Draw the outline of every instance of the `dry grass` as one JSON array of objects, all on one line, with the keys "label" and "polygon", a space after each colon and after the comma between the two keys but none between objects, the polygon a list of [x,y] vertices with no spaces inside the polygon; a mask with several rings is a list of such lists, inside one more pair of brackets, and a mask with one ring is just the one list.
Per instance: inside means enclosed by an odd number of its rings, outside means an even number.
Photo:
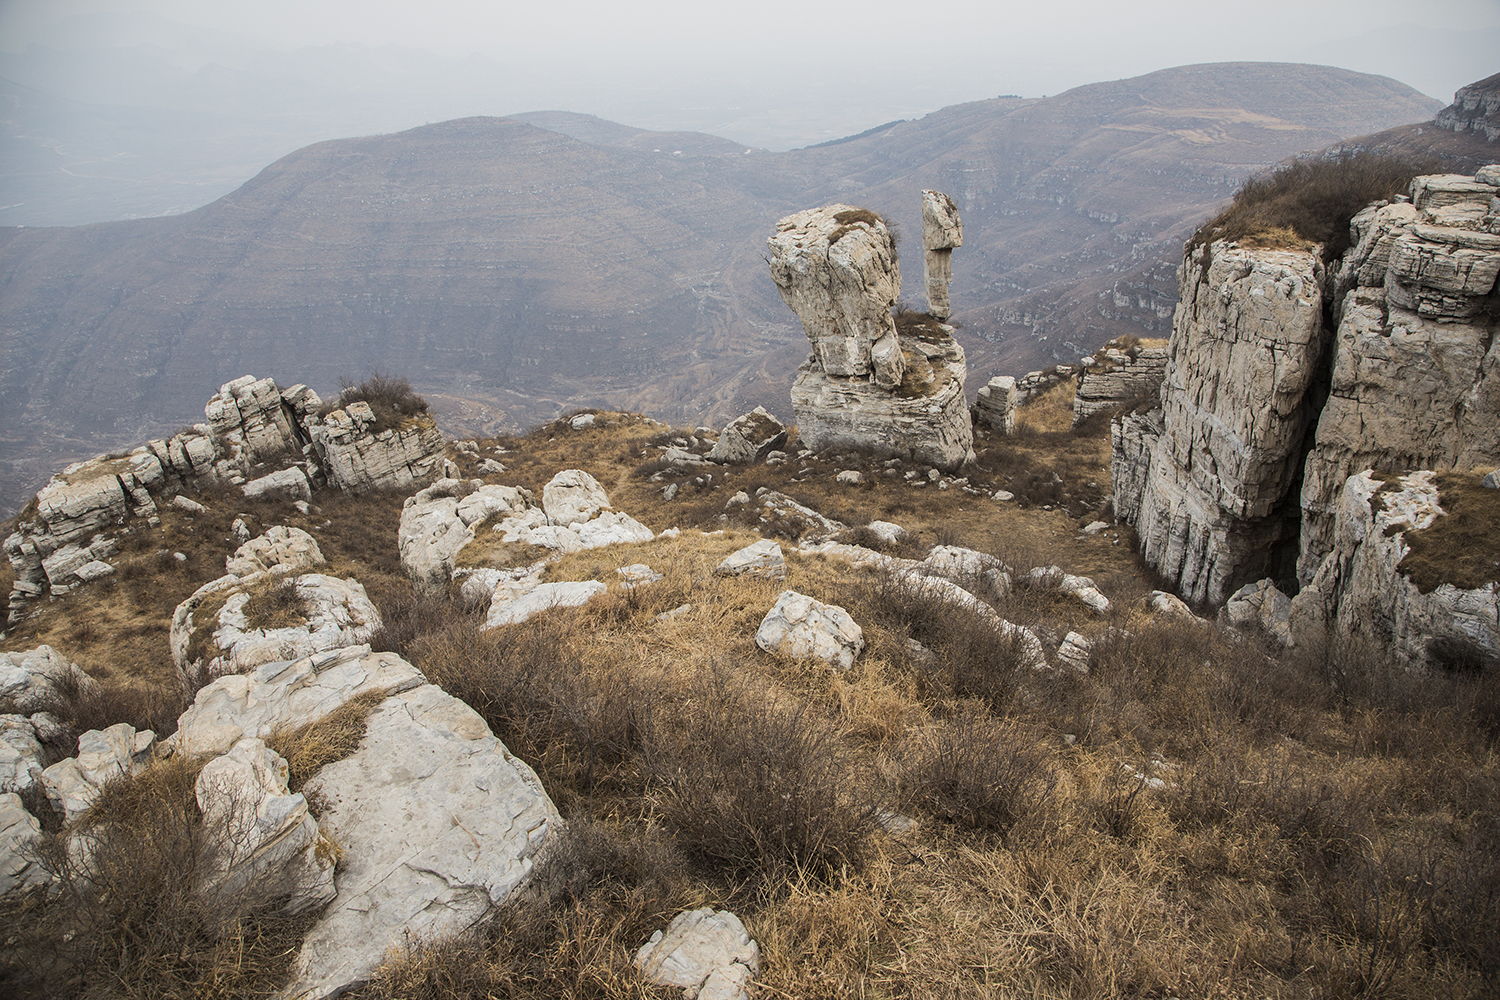
[{"label": "dry grass", "polygon": [[1495,579],[1500,569],[1500,496],[1500,491],[1480,486],[1478,474],[1449,472],[1435,475],[1440,504],[1447,514],[1438,518],[1425,530],[1407,530],[1402,537],[1411,550],[1397,568],[1416,583],[1420,592],[1427,594],[1445,582],[1464,590],[1482,587]]},{"label": "dry grass", "polygon": [[[1005,505],[961,490],[909,486],[868,455],[722,470],[672,503],[630,472],[654,443],[683,434],[602,412],[593,431],[574,432],[562,421],[507,443],[503,481],[536,490],[561,468],[584,467],[604,484],[616,505],[656,529],[679,523],[681,539],[573,554],[548,566],[547,579],[603,579],[609,591],[580,609],[555,609],[520,625],[483,632],[482,613],[443,593],[417,593],[393,566],[398,498],[320,499],[324,552],[368,586],[387,623],[381,640],[479,712],[513,753],[533,766],[569,824],[525,892],[464,938],[411,948],[359,993],[369,997],[671,997],[632,970],[633,951],[680,910],[707,904],[735,909],[763,950],[760,995],[775,997],[1373,997],[1491,997],[1500,987],[1500,690],[1493,673],[1416,676],[1396,670],[1367,648],[1273,650],[1210,625],[1152,619],[1130,603],[1152,584],[1137,571],[1128,541],[1077,533],[1108,493],[1107,440],[1069,430],[1066,390],[1037,402],[1016,440],[982,437],[972,484],[1043,491]],[[755,537],[723,501],[764,484],[858,527],[877,517],[902,522],[916,537],[896,552],[914,556],[938,541],[972,545],[1024,568],[1055,563],[1095,578],[1118,606],[1103,618],[1046,592],[1021,587],[991,603],[999,615],[1035,629],[1050,653],[1070,628],[1095,641],[1089,673],[1028,670],[982,621],[909,595],[886,579],[787,547],[786,581],[715,578],[714,566]],[[845,607],[865,631],[866,649],[848,672],[759,651],[751,637],[780,590],[790,588]],[[64,932],[64,909],[25,893],[5,898],[7,923],[27,929],[7,984],[70,973],[31,960]],[[198,965],[159,961],[179,994],[254,995],[250,978],[203,987],[219,939],[169,940]],[[285,754],[301,776],[356,743],[363,721],[352,717],[300,734]],[[285,930],[254,909],[235,917],[250,953]],[[635,561],[652,565],[664,580],[623,590],[614,569]],[[866,487],[838,486],[832,475],[852,466],[868,472]],[[152,996],[131,981],[98,990]]]},{"label": "dry grass", "polygon": [[289,766],[288,787],[295,793],[324,766],[347,758],[357,751],[366,733],[369,715],[388,695],[383,691],[369,691],[350,700],[316,721],[294,728],[279,727],[265,740],[267,747],[283,757]]}]

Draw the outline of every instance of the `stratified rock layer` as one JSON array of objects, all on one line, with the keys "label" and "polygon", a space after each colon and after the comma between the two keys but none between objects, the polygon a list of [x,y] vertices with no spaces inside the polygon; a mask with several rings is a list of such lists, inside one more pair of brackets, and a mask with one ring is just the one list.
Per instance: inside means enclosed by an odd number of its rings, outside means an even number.
[{"label": "stratified rock layer", "polygon": [[[1297,474],[1305,436],[1316,415],[1307,396],[1322,356],[1322,265],[1314,252],[1249,250],[1220,242],[1196,248],[1178,271],[1183,296],[1175,315],[1158,434],[1150,417],[1126,416],[1114,435],[1133,455],[1128,464],[1116,453],[1116,512],[1132,511],[1145,558],[1190,600],[1220,603],[1242,583],[1277,574],[1278,544],[1296,535],[1295,504],[1288,519],[1288,494]],[[1138,483],[1139,495],[1128,494]]]}]

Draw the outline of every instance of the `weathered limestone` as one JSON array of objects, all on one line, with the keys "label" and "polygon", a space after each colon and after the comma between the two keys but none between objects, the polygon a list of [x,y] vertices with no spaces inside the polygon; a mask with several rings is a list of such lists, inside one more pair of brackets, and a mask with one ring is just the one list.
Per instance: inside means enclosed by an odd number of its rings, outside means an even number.
[{"label": "weathered limestone", "polygon": [[1228,599],[1221,613],[1221,619],[1241,628],[1257,624],[1270,636],[1283,646],[1294,645],[1290,625],[1291,599],[1281,592],[1270,579],[1244,585]]},{"label": "weathered limestone", "polygon": [[756,501],[760,508],[759,523],[764,526],[761,530],[785,537],[792,537],[801,540],[826,538],[846,529],[843,523],[830,519],[780,492],[767,490],[758,494]]},{"label": "weathered limestone", "polygon": [[0,792],[16,792],[28,790],[42,780],[45,763],[45,754],[32,721],[24,715],[4,714],[0,716]]},{"label": "weathered limestone", "polygon": [[745,576],[774,580],[785,579],[786,565],[780,545],[772,539],[762,539],[727,556],[715,569],[715,575],[732,577]]},{"label": "weathered limestone", "polygon": [[25,715],[56,710],[66,702],[72,693],[87,695],[97,690],[97,683],[80,668],[45,644],[22,652],[0,653],[0,713]]},{"label": "weathered limestone", "polygon": [[293,573],[325,564],[325,559],[315,539],[305,531],[294,527],[279,525],[270,528],[263,534],[244,543],[226,561],[226,574],[243,577],[262,572]]},{"label": "weathered limestone", "polygon": [[[228,575],[203,586],[175,610],[169,638],[174,662],[185,684],[191,687],[223,675],[244,673],[266,663],[295,660],[328,650],[365,644],[384,624],[359,582],[312,573],[297,576],[270,573],[238,578]],[[282,585],[292,587],[299,606],[290,610],[291,624],[269,626],[250,619],[246,607],[257,596]],[[194,620],[202,607],[211,602],[220,604],[212,621]],[[194,634],[201,636],[201,655],[195,655]]]},{"label": "weathered limestone", "polygon": [[241,488],[244,495],[250,498],[270,496],[280,496],[294,500],[309,500],[311,496],[311,486],[305,473],[301,468],[295,466],[277,471],[244,483]]},{"label": "weathered limestone", "polygon": [[1167,366],[1167,350],[1165,346],[1151,346],[1122,349],[1112,343],[1094,355],[1083,360],[1074,399],[1072,425],[1076,427],[1094,414],[1107,410],[1137,406],[1147,401],[1157,402]]},{"label": "weathered limestone", "polygon": [[655,931],[649,941],[636,953],[635,964],[647,978],[656,983],[680,987],[701,1000],[745,1000],[749,995],[749,982],[759,970],[759,951],[757,943],[750,938],[742,922],[731,912],[704,908],[678,914],[664,930]]},{"label": "weathered limestone", "polygon": [[962,225],[956,205],[946,193],[933,190],[922,190],[924,267],[929,314],[942,320],[948,319],[951,314],[949,298],[949,286],[951,282],[951,257],[953,249],[963,245]]},{"label": "weathered limestone", "polygon": [[707,456],[707,460],[723,464],[746,464],[760,460],[773,450],[782,447],[787,441],[788,433],[785,427],[763,407],[757,406],[754,410],[735,419],[724,428]]},{"label": "weathered limestone", "polygon": [[763,619],[755,636],[755,643],[766,652],[781,653],[799,659],[817,658],[841,670],[847,670],[864,647],[863,631],[842,607],[822,603],[810,597],[790,590],[781,592],[776,603]]},{"label": "weathered limestone", "polygon": [[618,544],[640,543],[652,540],[655,536],[651,530],[622,511],[612,510],[606,493],[594,478],[582,470],[565,470],[560,472],[543,488],[543,508],[513,507],[514,513],[493,526],[493,531],[500,533],[502,541],[534,545],[566,553]]},{"label": "weathered limestone", "polygon": [[[1357,241],[1339,270],[1339,322],[1333,344],[1329,397],[1321,413],[1305,466],[1301,495],[1302,527],[1297,576],[1304,585],[1311,581],[1333,545],[1334,523],[1346,479],[1364,468],[1463,468],[1500,462],[1500,349],[1496,343],[1497,321],[1495,282],[1500,269],[1500,237],[1479,231],[1492,221],[1500,223],[1500,187],[1455,174],[1415,178],[1412,203],[1370,207],[1355,217],[1350,228]],[[1442,213],[1453,226],[1431,225]]]},{"label": "weathered limestone", "polygon": [[1287,497],[1298,471],[1304,437],[1315,416],[1308,395],[1322,356],[1322,266],[1316,254],[1298,251],[1253,250],[1218,242],[1195,248],[1179,270],[1182,299],[1176,311],[1160,418],[1130,416],[1118,421],[1113,436],[1130,458],[1116,454],[1115,508],[1119,518],[1133,518],[1147,562],[1173,582],[1188,600],[1220,602],[1245,581],[1278,575],[1285,553],[1277,546],[1296,535],[1295,509]]},{"label": "weathered limestone", "polygon": [[336,879],[337,896],[304,939],[286,995],[316,1000],[336,995],[370,975],[389,952],[415,940],[434,940],[464,931],[512,893],[529,875],[535,857],[562,822],[532,769],[509,753],[476,712],[434,685],[424,685],[384,700],[372,713],[357,753],[327,766],[306,785],[306,793],[326,803],[321,819],[328,836],[344,849],[343,866]]},{"label": "weathered limestone", "polygon": [[239,897],[251,883],[269,883],[273,892],[290,896],[282,912],[295,913],[321,906],[334,897],[335,862],[340,848],[322,834],[303,794],[288,791],[288,763],[256,737],[238,740],[225,754],[210,761],[200,773],[194,788],[205,828],[213,839],[212,865],[198,891]]},{"label": "weathered limestone", "polygon": [[800,439],[812,451],[868,449],[952,470],[972,457],[972,429],[964,402],[965,355],[948,328],[937,322],[921,323],[921,333],[899,337],[891,312],[900,290],[900,275],[890,231],[876,214],[842,205],[831,205],[785,217],[769,241],[771,274],[784,300],[798,314],[814,350],[800,370],[791,393]]},{"label": "weathered limestone", "polygon": [[1491,664],[1500,663],[1500,583],[1492,582],[1475,589],[1461,589],[1447,582],[1425,593],[1398,568],[1410,549],[1405,535],[1429,527],[1445,514],[1432,471],[1417,471],[1388,482],[1367,470],[1347,478],[1335,514],[1331,548],[1313,577],[1290,603],[1291,634],[1300,644],[1324,636],[1333,627],[1338,641],[1361,636],[1395,652],[1399,658],[1413,665],[1434,665],[1452,659],[1453,650]]},{"label": "weathered limestone", "polygon": [[559,472],[543,487],[543,509],[548,517],[548,524],[570,526],[588,521],[610,508],[609,498],[599,483],[588,473],[576,469]]},{"label": "weathered limestone", "polygon": [[523,511],[527,508],[526,493],[514,487],[482,484],[479,480],[464,481],[444,478],[405,500],[398,533],[398,542],[402,567],[417,584],[429,587],[445,586],[452,575],[457,554],[475,537],[474,526],[497,514]]},{"label": "weathered limestone", "polygon": [[597,581],[538,583],[522,595],[504,600],[503,590],[497,589],[484,627],[488,629],[518,624],[541,612],[554,608],[581,606],[608,589],[604,583]]},{"label": "weathered limestone", "polygon": [[77,756],[65,759],[45,769],[41,779],[49,799],[69,823],[76,820],[91,806],[105,783],[119,776],[131,774],[148,764],[154,755],[155,734],[148,730],[139,732],[127,724],[121,723],[102,731],[91,730],[79,736]]},{"label": "weathered limestone", "polygon": [[1014,432],[1019,395],[1015,378],[1008,376],[994,376],[978,393],[974,408],[973,417],[976,422],[983,422],[1003,434],[1010,434]]},{"label": "weathered limestone", "polygon": [[44,879],[45,875],[26,849],[30,842],[40,835],[40,824],[25,808],[19,795],[12,792],[2,792],[0,796],[0,895],[14,888]]},{"label": "weathered limestone", "polygon": [[267,738],[280,726],[294,728],[317,721],[350,700],[368,692],[399,693],[426,683],[422,674],[394,653],[371,653],[368,645],[333,650],[295,661],[266,664],[249,674],[222,676],[198,691],[193,704],[179,719],[177,732],[165,741],[171,749],[193,754],[223,754],[243,737]]},{"label": "weathered limestone", "polygon": [[356,493],[382,488],[400,488],[431,483],[443,475],[444,439],[434,421],[426,414],[409,419],[398,427],[375,430],[376,416],[367,403],[359,401],[308,422],[308,431],[331,484]]},{"label": "weathered limestone", "polygon": [[1434,125],[1460,132],[1470,130],[1483,134],[1491,143],[1500,137],[1500,73],[1461,88],[1456,92],[1454,102],[1435,116]]}]

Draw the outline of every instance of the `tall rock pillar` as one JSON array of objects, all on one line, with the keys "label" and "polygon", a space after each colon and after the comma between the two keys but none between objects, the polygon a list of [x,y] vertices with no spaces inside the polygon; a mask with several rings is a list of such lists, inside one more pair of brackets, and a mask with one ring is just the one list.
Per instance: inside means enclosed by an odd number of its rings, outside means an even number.
[{"label": "tall rock pillar", "polygon": [[949,293],[952,250],[963,243],[962,225],[956,205],[946,193],[933,190],[923,190],[923,241],[925,278],[930,315],[945,321],[951,316]]}]

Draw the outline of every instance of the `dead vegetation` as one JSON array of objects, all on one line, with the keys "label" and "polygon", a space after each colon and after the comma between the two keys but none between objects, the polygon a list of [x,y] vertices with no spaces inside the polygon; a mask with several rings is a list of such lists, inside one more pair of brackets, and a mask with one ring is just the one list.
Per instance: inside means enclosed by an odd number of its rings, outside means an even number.
[{"label": "dead vegetation", "polygon": [[1495,579],[1500,566],[1500,491],[1481,486],[1478,473],[1437,473],[1435,480],[1439,493],[1439,503],[1445,512],[1426,529],[1404,531],[1403,538],[1410,549],[1397,568],[1412,579],[1421,593],[1428,593],[1445,582],[1464,590],[1482,587]]},{"label": "dead vegetation", "polygon": [[[1365,649],[1274,651],[1209,624],[1151,618],[1134,601],[1153,586],[1136,568],[1129,539],[1078,533],[1086,519],[1108,520],[1108,438],[1092,428],[1073,433],[1065,388],[1022,411],[1022,431],[1009,439],[981,433],[968,485],[940,490],[923,468],[871,455],[820,456],[777,466],[695,467],[653,482],[630,471],[688,433],[601,411],[587,432],[559,420],[528,436],[478,443],[510,471],[485,478],[539,491],[557,470],[581,467],[603,482],[614,504],[657,530],[678,524],[681,538],[573,554],[548,566],[546,579],[603,580],[610,589],[591,603],[492,631],[454,594],[417,592],[394,566],[399,498],[315,498],[314,534],[341,574],[364,581],[386,622],[378,641],[475,708],[514,754],[532,766],[568,822],[524,892],[466,937],[415,944],[356,994],[367,997],[669,997],[633,971],[634,950],[683,908],[732,907],[761,946],[763,996],[826,997],[1485,997],[1500,989],[1500,696],[1494,671],[1416,678]],[[830,558],[787,550],[787,580],[722,579],[712,569],[754,539],[755,505],[726,502],[765,486],[851,525],[851,540],[870,541],[869,520],[898,520],[914,537],[886,550],[919,557],[933,544],[961,544],[995,554],[1019,570],[1050,563],[1093,577],[1117,604],[1104,618],[1047,590],[1020,586],[989,600],[1000,616],[1032,628],[1051,653],[1070,629],[1094,642],[1087,674],[1024,667],[1011,643],[982,621]],[[177,993],[117,981],[95,991],[129,995],[262,994],[299,931],[251,906],[225,925],[246,950],[243,978],[217,972],[222,939],[167,931],[153,961]],[[790,588],[845,607],[864,630],[866,649],[847,673],[760,651],[752,635],[780,591]],[[61,981],[60,995],[84,995],[81,959],[31,968],[29,956],[80,921],[32,894],[5,898],[7,925],[28,928],[7,950],[7,985]],[[368,704],[316,728],[274,737],[297,781],[358,742]],[[212,558],[221,559],[234,505],[199,517]],[[647,562],[665,579],[627,591],[614,570]],[[525,564],[533,552],[489,549],[490,563]],[[122,968],[119,954],[97,950],[101,931],[72,938]],[[863,486],[836,484],[836,471],[863,470]],[[99,926],[135,918],[100,906]],[[49,609],[35,627],[65,632]]]}]

